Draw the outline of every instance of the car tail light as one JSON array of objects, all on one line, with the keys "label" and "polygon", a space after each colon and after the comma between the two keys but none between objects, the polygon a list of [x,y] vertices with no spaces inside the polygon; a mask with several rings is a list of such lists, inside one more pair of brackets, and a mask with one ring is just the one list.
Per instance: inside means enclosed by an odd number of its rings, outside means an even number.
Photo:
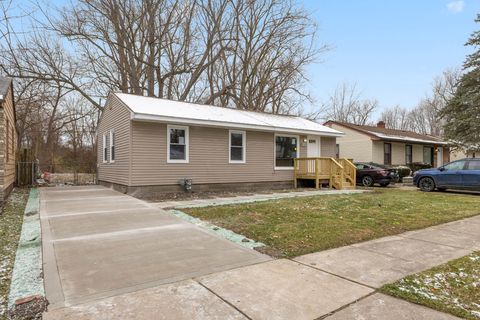
[{"label": "car tail light", "polygon": [[390,172],[385,170],[379,172],[380,174],[380,175],[384,176],[388,176]]}]

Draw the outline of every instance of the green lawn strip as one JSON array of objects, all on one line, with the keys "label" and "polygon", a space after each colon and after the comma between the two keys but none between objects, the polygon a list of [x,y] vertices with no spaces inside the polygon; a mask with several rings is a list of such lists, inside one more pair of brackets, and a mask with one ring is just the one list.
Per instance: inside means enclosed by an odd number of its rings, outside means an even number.
[{"label": "green lawn strip", "polygon": [[327,195],[277,200],[266,202],[197,208],[181,209],[188,214],[211,223],[233,231],[282,251],[287,257],[291,257],[377,238],[423,228],[480,214],[480,196],[450,193],[425,193],[415,190],[384,189],[367,193],[343,195]]},{"label": "green lawn strip", "polygon": [[379,290],[384,293],[435,309],[444,312],[450,313],[457,316],[468,319],[480,319],[480,252],[476,252],[467,256],[449,262],[426,271],[409,276],[394,283],[386,285]]},{"label": "green lawn strip", "polygon": [[28,197],[28,189],[15,189],[10,195],[6,202],[2,213],[0,213],[0,319],[7,319],[7,311],[8,297],[14,262],[22,225],[25,207]]}]

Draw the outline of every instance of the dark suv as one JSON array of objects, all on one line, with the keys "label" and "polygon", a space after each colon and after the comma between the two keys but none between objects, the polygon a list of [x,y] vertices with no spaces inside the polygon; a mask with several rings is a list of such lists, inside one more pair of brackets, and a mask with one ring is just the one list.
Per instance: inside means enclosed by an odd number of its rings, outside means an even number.
[{"label": "dark suv", "polygon": [[379,164],[373,163],[359,163],[354,163],[356,167],[356,179],[357,184],[361,184],[365,186],[370,187],[376,183],[383,187],[385,187],[392,183],[398,182],[399,178],[397,174],[394,169]]},{"label": "dark suv", "polygon": [[414,173],[413,181],[414,185],[424,191],[430,192],[436,189],[440,191],[448,189],[458,189],[480,191],[480,158],[467,158],[451,162],[438,168],[420,170]]}]

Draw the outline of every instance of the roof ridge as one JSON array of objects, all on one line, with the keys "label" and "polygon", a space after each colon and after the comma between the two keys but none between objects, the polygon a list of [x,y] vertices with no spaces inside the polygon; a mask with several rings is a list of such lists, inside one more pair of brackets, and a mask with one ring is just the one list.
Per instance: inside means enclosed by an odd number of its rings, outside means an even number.
[{"label": "roof ridge", "polygon": [[113,94],[118,95],[118,94],[127,95],[146,98],[162,100],[167,101],[171,101],[181,103],[204,107],[211,107],[215,108],[233,110],[248,113],[253,113],[264,114],[273,116],[290,117],[299,118],[309,120],[304,118],[297,115],[282,114],[278,114],[261,111],[237,108],[227,107],[223,107],[210,104],[204,104],[195,102],[178,100],[159,97],[145,96],[145,95],[113,91]]}]

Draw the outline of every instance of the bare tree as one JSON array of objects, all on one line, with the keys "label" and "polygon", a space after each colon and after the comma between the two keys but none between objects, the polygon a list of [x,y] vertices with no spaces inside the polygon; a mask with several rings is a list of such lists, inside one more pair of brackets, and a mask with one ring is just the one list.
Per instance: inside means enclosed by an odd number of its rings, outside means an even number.
[{"label": "bare tree", "polygon": [[453,96],[456,87],[461,75],[460,69],[447,69],[439,76],[434,79],[432,86],[431,93],[421,100],[416,107],[408,111],[404,108],[397,106],[393,108],[382,111],[381,119],[385,122],[387,127],[395,129],[408,130],[427,135],[443,136],[443,130],[444,122],[439,115],[440,111],[445,107],[449,100]]},{"label": "bare tree", "polygon": [[409,110],[398,105],[392,108],[386,109],[381,113],[381,120],[384,121],[387,128],[395,129],[400,130],[411,130],[411,119],[409,116]]},{"label": "bare tree", "polygon": [[330,97],[328,102],[322,107],[323,118],[337,121],[364,125],[371,121],[374,112],[378,107],[378,101],[375,99],[366,99],[361,97],[361,93],[357,89],[356,84],[343,83],[338,86]]},{"label": "bare tree", "polygon": [[112,90],[182,100],[277,113],[295,112],[301,102],[311,97],[304,89],[305,77],[305,67],[316,59],[324,47],[318,48],[314,46],[316,25],[307,12],[301,8],[292,0],[269,0],[261,1],[239,0],[78,0],[60,9],[37,7],[44,15],[40,18],[32,17],[30,32],[26,35],[12,39],[0,47],[2,55],[0,59],[4,72],[21,78],[60,83],[65,88],[76,92],[101,110],[98,100]]}]

